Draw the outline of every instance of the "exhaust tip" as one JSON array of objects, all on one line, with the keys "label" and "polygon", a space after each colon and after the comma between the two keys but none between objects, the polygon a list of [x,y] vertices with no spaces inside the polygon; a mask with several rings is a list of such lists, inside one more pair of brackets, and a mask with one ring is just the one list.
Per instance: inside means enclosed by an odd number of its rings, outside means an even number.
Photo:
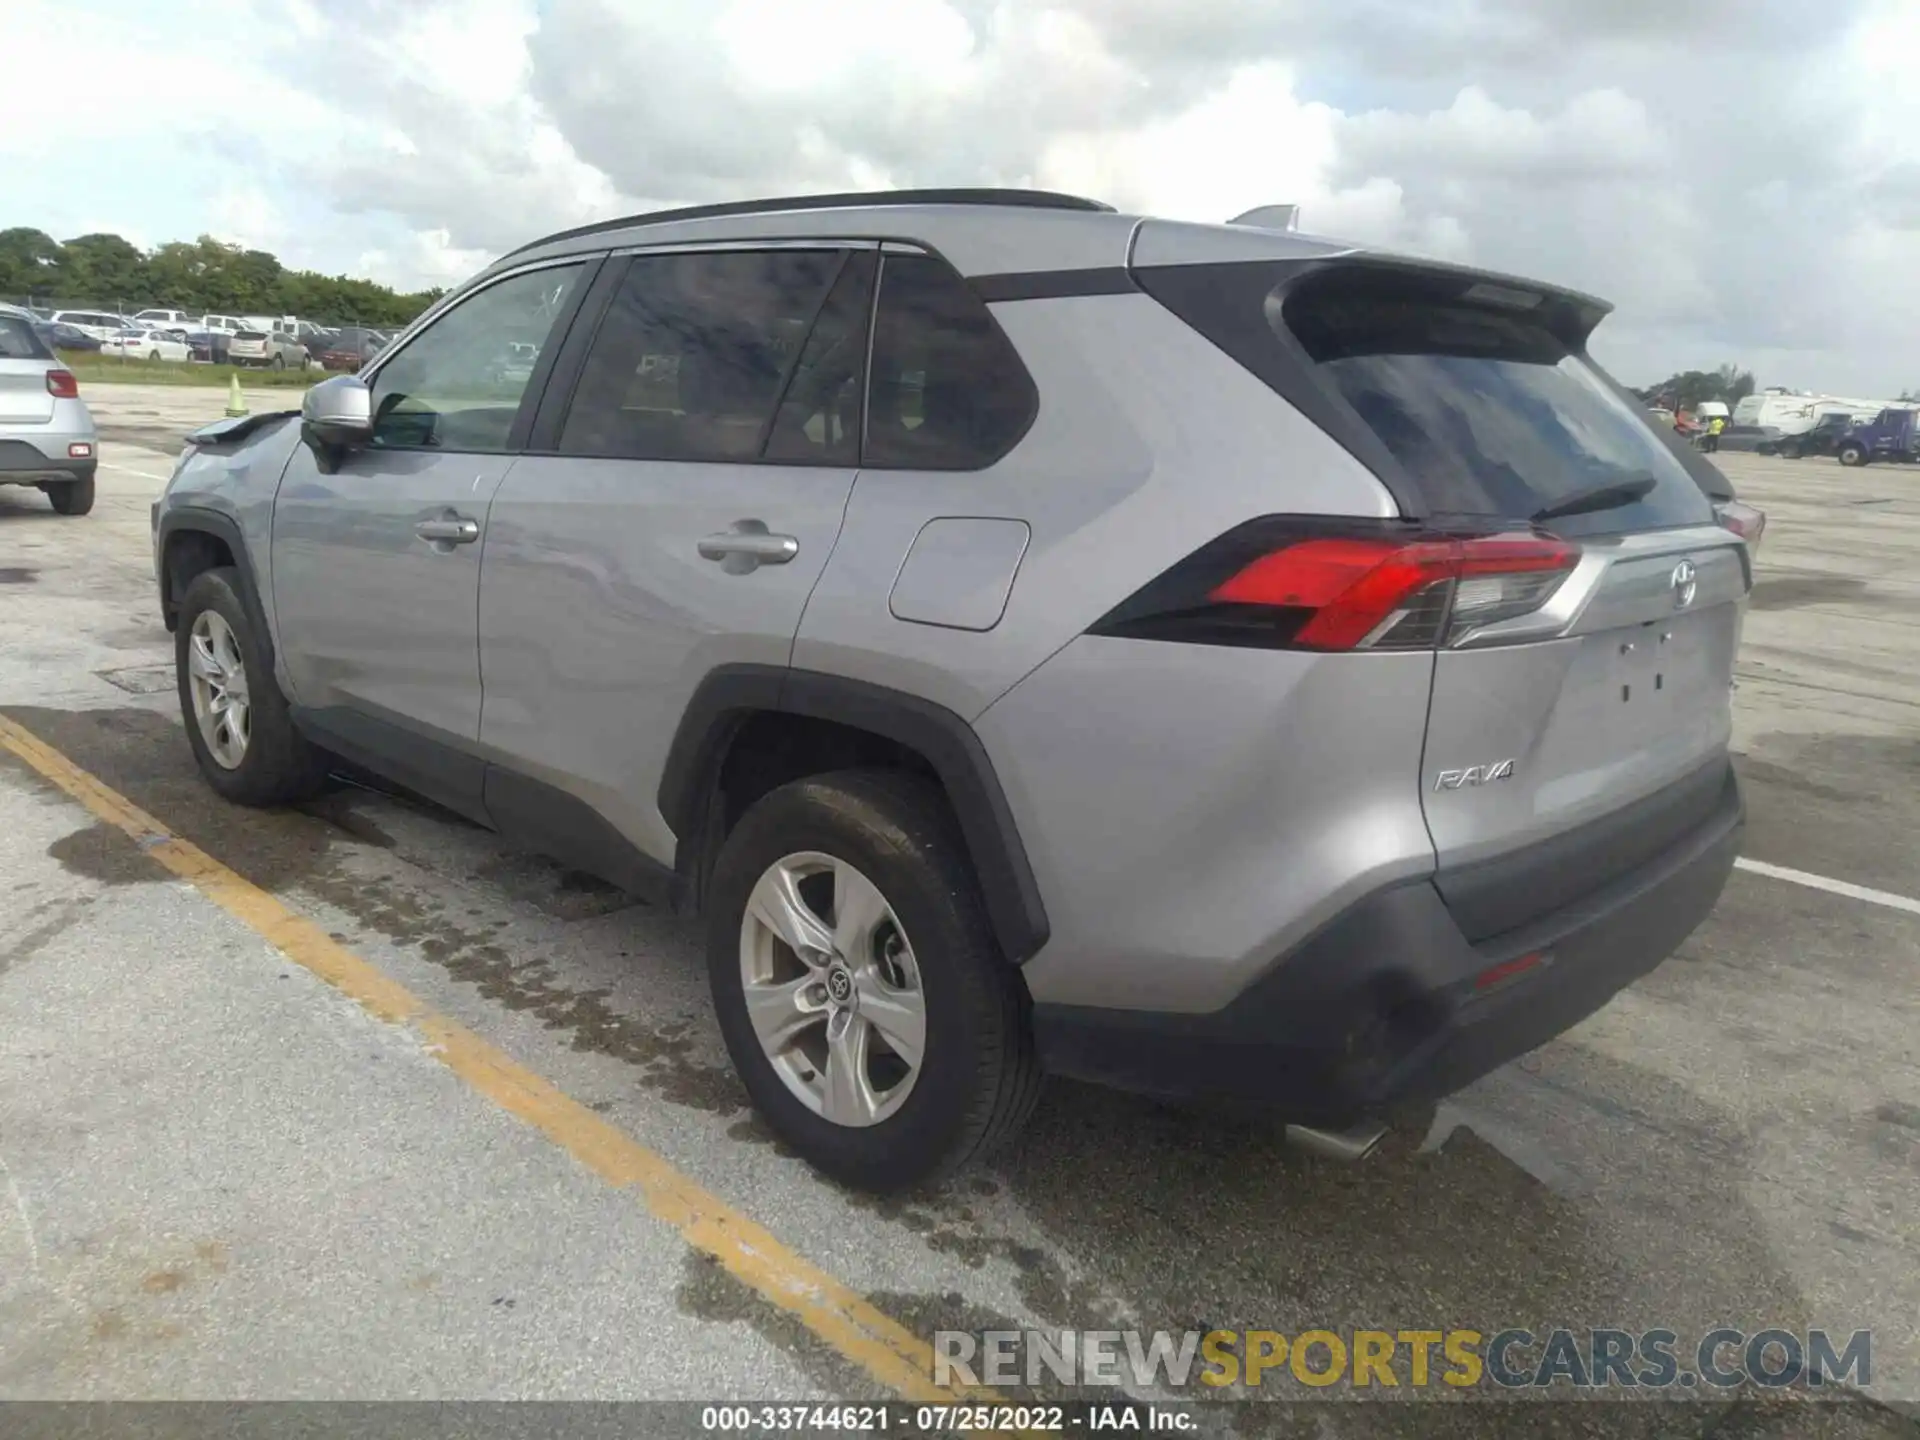
[{"label": "exhaust tip", "polygon": [[1388,1133],[1386,1125],[1366,1124],[1340,1131],[1290,1124],[1285,1127],[1286,1142],[1305,1151],[1345,1163],[1353,1163],[1364,1159],[1373,1152]]}]

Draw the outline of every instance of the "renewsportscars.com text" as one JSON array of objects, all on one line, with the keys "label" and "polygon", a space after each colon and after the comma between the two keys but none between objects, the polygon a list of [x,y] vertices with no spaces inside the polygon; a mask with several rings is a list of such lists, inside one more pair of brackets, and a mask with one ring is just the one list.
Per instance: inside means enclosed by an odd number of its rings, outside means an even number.
[{"label": "renewsportscars.com text", "polygon": [[1170,1391],[1293,1386],[1369,1389],[1497,1387],[1512,1390],[1561,1387],[1622,1390],[1849,1385],[1864,1388],[1872,1384],[1872,1332],[1715,1329],[1688,1340],[1672,1330],[1560,1329],[1539,1333],[1517,1328],[1491,1332],[1457,1329],[1242,1331],[1007,1330],[935,1332],[932,1378],[938,1385],[1129,1387]]}]

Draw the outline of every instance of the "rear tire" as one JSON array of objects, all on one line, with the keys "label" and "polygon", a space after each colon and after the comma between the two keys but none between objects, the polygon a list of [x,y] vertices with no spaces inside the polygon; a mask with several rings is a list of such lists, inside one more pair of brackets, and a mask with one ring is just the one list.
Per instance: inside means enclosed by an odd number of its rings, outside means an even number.
[{"label": "rear tire", "polygon": [[82,516],[88,514],[94,506],[96,489],[95,476],[85,476],[66,481],[53,481],[46,484],[45,491],[54,510],[64,516]]},{"label": "rear tire", "polygon": [[[818,1170],[851,1187],[883,1193],[938,1180],[1017,1133],[1032,1111],[1041,1083],[1024,986],[994,940],[967,854],[943,795],[928,781],[900,771],[845,771],[787,783],[756,802],[727,837],[714,864],[708,938],[709,978],[717,1016],[730,1056],[756,1108],[775,1133]],[[915,1000],[922,1020],[918,1064],[889,1042],[900,1022],[875,1019],[857,1049],[858,1095],[851,1105],[836,1100],[832,1067],[849,1051],[832,1049],[828,1038],[901,1006],[901,996]],[[832,947],[805,956],[760,919],[771,895],[794,895]],[[760,1036],[746,996],[751,969],[761,1028],[768,1028],[767,998],[794,1036],[782,1052]],[[864,926],[848,918],[863,906],[881,920]],[[861,978],[836,982],[835,967]],[[784,985],[793,1011],[777,1005]],[[840,1010],[829,997],[851,992]]]},{"label": "rear tire", "polygon": [[1864,447],[1856,443],[1849,443],[1841,446],[1837,452],[1837,459],[1841,465],[1851,468],[1855,468],[1866,464],[1867,456]]},{"label": "rear tire", "polygon": [[[219,567],[197,575],[179,602],[175,636],[177,685],[187,735],[199,770],[212,788],[228,801],[254,807],[281,805],[315,796],[325,789],[330,768],[326,756],[303,737],[293,725],[285,697],[278,689],[264,639],[251,619],[241,594],[237,570]],[[238,692],[245,697],[246,734],[238,755],[225,764],[215,758],[196,705],[193,653],[198,632],[204,629],[230,636],[240,664]],[[216,617],[202,625],[202,616]]]}]

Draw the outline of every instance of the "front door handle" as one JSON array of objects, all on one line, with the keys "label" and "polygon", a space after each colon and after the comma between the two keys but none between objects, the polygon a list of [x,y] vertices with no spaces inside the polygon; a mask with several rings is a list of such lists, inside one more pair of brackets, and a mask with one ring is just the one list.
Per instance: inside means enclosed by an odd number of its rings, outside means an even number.
[{"label": "front door handle", "polygon": [[423,539],[440,544],[465,544],[477,541],[480,534],[480,523],[473,519],[460,516],[450,511],[441,517],[421,521],[416,524],[416,534]]},{"label": "front door handle", "polygon": [[730,574],[746,574],[762,565],[786,564],[798,554],[799,542],[795,536],[770,533],[763,521],[749,519],[737,522],[730,531],[706,536],[698,540],[697,549],[702,558],[721,562],[723,570]]}]

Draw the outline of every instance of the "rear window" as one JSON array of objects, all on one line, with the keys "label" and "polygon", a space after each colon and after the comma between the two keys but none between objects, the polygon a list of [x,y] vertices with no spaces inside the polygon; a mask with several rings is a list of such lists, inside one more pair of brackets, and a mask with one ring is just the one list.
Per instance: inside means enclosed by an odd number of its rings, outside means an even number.
[{"label": "rear window", "polygon": [[[1580,343],[1591,323],[1567,301],[1481,283],[1451,272],[1369,266],[1327,269],[1287,285],[1280,268],[1231,266],[1234,282],[1200,302],[1196,276],[1184,277],[1171,307],[1343,440],[1359,425],[1398,465],[1389,484],[1406,504],[1410,486],[1423,514],[1525,521],[1576,496],[1611,485],[1646,491],[1640,498],[1547,522],[1563,535],[1616,533],[1708,522],[1712,511],[1702,487],[1637,403],[1583,354]],[[1266,270],[1249,288],[1247,270]]]},{"label": "rear window", "polygon": [[54,357],[32,323],[23,317],[0,314],[0,359],[29,360],[46,360]]},{"label": "rear window", "polygon": [[240,330],[235,333],[234,339],[250,341],[259,341],[268,338],[265,332],[254,330]]}]

